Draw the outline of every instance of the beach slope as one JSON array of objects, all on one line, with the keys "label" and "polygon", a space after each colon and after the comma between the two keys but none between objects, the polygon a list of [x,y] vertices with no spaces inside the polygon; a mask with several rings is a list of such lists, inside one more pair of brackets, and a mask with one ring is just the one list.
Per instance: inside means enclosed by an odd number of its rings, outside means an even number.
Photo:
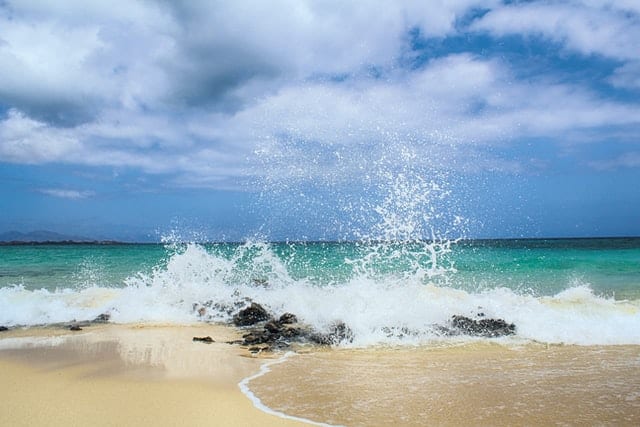
[{"label": "beach slope", "polygon": [[[231,328],[209,325],[183,327],[167,326],[140,326],[105,325],[89,327],[74,333],[58,329],[30,329],[5,332],[0,338],[0,425],[24,426],[43,425],[57,426],[158,425],[187,425],[282,426],[303,424],[261,412],[240,390],[237,383],[260,370],[263,359],[248,357],[244,350],[224,343],[237,337],[237,332]],[[209,344],[192,341],[195,336],[209,336],[217,342]]]}]

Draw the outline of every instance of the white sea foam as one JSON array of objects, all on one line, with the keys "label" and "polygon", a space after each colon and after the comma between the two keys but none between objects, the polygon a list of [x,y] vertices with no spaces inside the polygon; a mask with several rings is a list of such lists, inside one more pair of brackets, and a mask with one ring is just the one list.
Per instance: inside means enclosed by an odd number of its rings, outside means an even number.
[{"label": "white sea foam", "polygon": [[[250,300],[261,303],[275,314],[294,312],[301,321],[321,330],[338,320],[345,322],[354,332],[353,346],[392,345],[412,345],[462,339],[441,336],[434,325],[447,325],[452,315],[476,316],[482,314],[486,318],[501,318],[517,326],[516,340],[534,340],[548,343],[589,344],[640,344],[640,301],[620,301],[595,295],[587,285],[574,285],[553,296],[537,296],[498,286],[481,292],[471,292],[430,283],[430,275],[417,268],[408,270],[401,274],[373,274],[355,269],[355,273],[342,282],[321,285],[304,278],[296,279],[291,275],[285,262],[277,256],[267,243],[241,245],[230,257],[215,254],[198,245],[191,244],[174,253],[166,264],[147,275],[140,274],[128,279],[125,287],[83,287],[51,291],[26,289],[20,286],[0,288],[0,325],[31,325],[91,319],[102,313],[110,313],[112,321],[121,323],[156,322],[183,324],[199,321],[229,321],[233,313]],[[196,308],[206,306],[206,313],[202,318]],[[427,260],[434,270],[442,267]],[[254,283],[256,277],[266,282]]]}]

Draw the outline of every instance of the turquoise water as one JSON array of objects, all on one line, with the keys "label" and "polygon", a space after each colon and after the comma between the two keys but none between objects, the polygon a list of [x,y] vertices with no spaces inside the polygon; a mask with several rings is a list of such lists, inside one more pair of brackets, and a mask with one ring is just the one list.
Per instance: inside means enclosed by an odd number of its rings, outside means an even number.
[{"label": "turquoise water", "polygon": [[[640,238],[617,238],[613,239],[553,239],[464,241],[452,244],[450,253],[444,254],[437,261],[446,269],[446,273],[423,281],[470,291],[478,291],[499,287],[503,287],[534,295],[552,295],[577,284],[588,285],[597,295],[610,296],[620,299],[640,299]],[[172,255],[181,251],[181,246],[168,246],[157,244],[129,244],[125,245],[44,245],[0,246],[0,287],[19,285],[31,290],[43,288],[49,290],[66,288],[77,289],[90,286],[123,287],[127,279],[140,273],[151,274],[154,269],[163,268]],[[373,253],[377,255],[376,262],[368,267],[371,275],[410,275],[415,273],[413,261],[431,268],[431,260],[425,257],[424,246],[419,244],[386,245],[387,256],[371,249],[375,243],[271,243],[272,252],[286,267],[290,277],[298,280],[307,279],[319,285],[342,283],[359,274],[357,261]],[[239,244],[210,244],[204,246],[209,253],[230,259],[236,254]],[[236,260],[239,269],[251,270],[258,250],[247,250]],[[404,250],[399,253],[391,253],[401,246]]]},{"label": "turquoise water", "polygon": [[354,333],[353,346],[422,344],[449,339],[438,332],[454,315],[498,317],[517,325],[517,335],[509,339],[554,343],[593,344],[640,344],[640,254],[640,239],[610,239],[514,240],[411,242],[279,243],[136,245],[50,245],[0,246],[0,326],[27,326],[94,318],[107,312],[115,323],[157,322],[179,324],[198,322],[227,322],[237,309],[255,300],[275,314],[291,312],[316,329],[325,330],[337,321],[345,322]]},{"label": "turquoise water", "polygon": [[126,278],[141,271],[149,272],[166,258],[167,250],[161,245],[34,245],[0,246],[0,287],[15,285],[21,285],[28,289],[80,288],[93,285],[110,286],[123,286]]},{"label": "turquoise water", "polygon": [[462,245],[454,257],[458,272],[453,280],[461,286],[485,288],[497,285],[536,295],[552,295],[572,286],[584,284],[590,287],[597,295],[612,296],[618,299],[640,299],[640,239],[632,238],[624,239],[571,239],[537,240],[514,240],[479,242]]}]

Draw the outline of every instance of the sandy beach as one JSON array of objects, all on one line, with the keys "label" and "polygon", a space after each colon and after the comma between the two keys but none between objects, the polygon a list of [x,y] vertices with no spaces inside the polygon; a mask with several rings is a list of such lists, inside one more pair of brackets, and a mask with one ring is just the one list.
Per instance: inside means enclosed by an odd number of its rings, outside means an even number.
[{"label": "sandy beach", "polygon": [[302,353],[292,357],[286,363],[271,366],[271,373],[251,381],[251,388],[269,408],[296,416],[336,425],[361,426],[395,425],[400,426],[470,426],[593,425],[640,426],[640,346],[577,346],[528,343],[503,345],[486,341],[456,345],[348,350],[343,349]]},{"label": "sandy beach", "polygon": [[[242,379],[258,372],[265,359],[250,357],[245,350],[223,343],[237,337],[237,332],[228,327],[207,325],[183,327],[171,326],[133,326],[106,325],[88,327],[81,331],[73,332],[56,329],[30,329],[5,332],[0,337],[0,425],[23,426],[48,425],[52,426],[171,425],[277,426],[302,424],[259,411],[237,385]],[[193,336],[211,336],[217,343],[207,344],[191,341]]]},{"label": "sandy beach", "polygon": [[[174,326],[164,325],[93,325],[76,332],[55,328],[34,328],[4,332],[0,338],[0,425],[24,426],[191,425],[258,426],[304,425],[303,419],[334,425],[364,426],[387,425],[640,425],[640,346],[576,346],[480,342],[426,347],[351,349],[302,348],[282,361],[282,355],[253,356],[245,349],[224,343],[238,338],[240,333],[234,328],[217,325]],[[268,410],[260,410],[238,384],[243,382]],[[209,344],[192,341],[193,337],[209,336],[216,342]],[[274,411],[297,419],[287,419],[274,415]],[[269,365],[266,375],[259,375],[265,365]]]}]

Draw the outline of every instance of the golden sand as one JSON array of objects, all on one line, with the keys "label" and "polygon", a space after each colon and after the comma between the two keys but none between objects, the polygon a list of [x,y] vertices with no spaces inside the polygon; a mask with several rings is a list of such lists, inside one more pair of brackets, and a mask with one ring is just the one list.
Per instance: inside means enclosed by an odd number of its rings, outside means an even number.
[{"label": "golden sand", "polygon": [[[248,382],[251,392],[273,411],[318,422],[353,426],[492,425],[640,425],[640,346],[550,346],[529,344],[517,347],[483,343],[456,346],[349,350],[304,350],[283,362],[271,364],[267,373]],[[237,385],[241,380],[254,376],[269,359],[252,357],[243,349],[223,343],[239,337],[234,328],[213,325],[183,326],[140,326],[106,325],[92,326],[75,333],[56,328],[16,330],[0,334],[0,426],[108,426],[133,425],[282,426],[303,424],[258,410]],[[193,336],[211,336],[216,342],[209,345],[192,341]]]},{"label": "golden sand", "polygon": [[[237,333],[231,328],[207,325],[190,327],[130,326],[107,325],[89,327],[74,333],[53,329],[34,329],[6,332],[0,338],[0,426],[111,426],[134,425],[174,426],[182,425],[199,426],[266,426],[301,425],[263,412],[255,408],[250,400],[239,391],[238,382],[258,371],[264,360],[248,357],[246,351],[222,342],[237,338]],[[205,344],[191,341],[193,336],[211,336],[217,343]]]},{"label": "golden sand", "polygon": [[597,347],[528,345],[513,347],[485,343],[441,348],[419,348],[316,351],[292,357],[286,364],[274,365],[271,373],[251,381],[251,390],[269,407],[296,416],[326,423],[359,426],[391,425],[400,426],[448,425],[452,426],[583,425],[640,425],[640,346],[605,346]]}]

